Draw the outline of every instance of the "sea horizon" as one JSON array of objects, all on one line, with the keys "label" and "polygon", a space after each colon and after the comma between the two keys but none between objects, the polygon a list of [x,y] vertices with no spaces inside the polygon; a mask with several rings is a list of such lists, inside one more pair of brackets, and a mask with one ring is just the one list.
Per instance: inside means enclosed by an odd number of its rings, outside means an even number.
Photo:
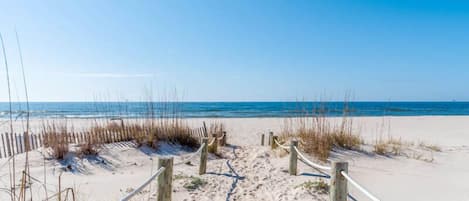
[{"label": "sea horizon", "polygon": [[[171,117],[176,115],[182,118],[234,118],[279,117],[314,116],[319,114],[332,117],[337,116],[343,116],[345,111],[346,116],[458,116],[469,115],[469,102],[463,101],[351,101],[308,101],[304,102],[282,101],[226,101],[210,102],[206,101],[168,102],[154,102],[134,101],[130,102],[118,101],[96,102],[79,101],[75,102],[29,102],[31,118],[114,118],[118,117],[125,118],[147,118],[150,114],[162,117]],[[25,116],[26,112],[26,102],[12,102],[13,117],[17,119]],[[9,118],[9,102],[0,102],[0,118]]]}]

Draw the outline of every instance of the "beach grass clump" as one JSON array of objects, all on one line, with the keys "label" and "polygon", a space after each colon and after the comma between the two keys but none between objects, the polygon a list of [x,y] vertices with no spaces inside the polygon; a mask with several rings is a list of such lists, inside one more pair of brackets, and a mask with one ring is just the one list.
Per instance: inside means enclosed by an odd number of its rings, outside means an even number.
[{"label": "beach grass clump", "polygon": [[390,136],[386,139],[382,138],[377,139],[373,144],[373,152],[380,155],[401,155],[406,146],[411,144],[405,142],[400,138],[394,138]]},{"label": "beach grass clump", "polygon": [[68,132],[69,134],[69,130],[66,124],[60,124],[54,122],[47,124],[43,124],[43,141],[44,147],[51,148],[52,154],[54,158],[59,160],[64,159],[65,155],[69,152],[70,148],[69,147],[69,143],[67,137]]},{"label": "beach grass clump", "polygon": [[363,141],[361,137],[353,131],[353,123],[352,119],[346,116],[344,111],[344,115],[338,123],[332,119],[327,117],[324,113],[320,113],[310,116],[306,115],[303,117],[291,118],[286,120],[281,135],[281,139],[292,138],[299,138],[301,143],[300,144],[306,153],[309,153],[317,157],[319,160],[326,161],[329,156],[331,151],[335,148],[350,150],[360,149],[360,147]]},{"label": "beach grass clump", "polygon": [[437,152],[441,152],[442,150],[440,146],[433,144],[429,144],[422,142],[420,142],[419,145],[419,147],[433,151]]},{"label": "beach grass clump", "polygon": [[206,181],[201,178],[197,177],[192,177],[192,175],[189,179],[191,180],[189,182],[184,184],[183,187],[187,189],[188,190],[192,191],[204,186],[207,184],[207,181]]},{"label": "beach grass clump", "polygon": [[198,139],[191,135],[191,128],[185,124],[185,122],[181,119],[171,118],[173,119],[146,119],[129,122],[123,126],[112,122],[106,124],[92,127],[92,130],[96,132],[110,132],[125,133],[123,140],[136,142],[137,146],[148,146],[154,148],[158,148],[158,142],[163,141],[167,142],[195,148],[199,146],[200,144]]},{"label": "beach grass clump", "polygon": [[329,191],[329,184],[322,179],[317,180],[319,181],[307,181],[295,187],[298,188],[300,187],[308,191],[313,191],[313,190],[321,194],[327,194]]},{"label": "beach grass clump", "polygon": [[171,119],[167,120],[162,121],[158,124],[160,129],[158,130],[159,132],[158,139],[164,141],[166,141],[186,146],[193,148],[199,147],[200,145],[199,139],[198,139],[192,135],[191,134],[191,128],[181,119]]},{"label": "beach grass clump", "polygon": [[89,135],[86,139],[84,143],[80,144],[77,152],[78,155],[84,157],[82,156],[94,155],[98,155],[103,145],[103,140],[99,134],[98,132],[89,132],[88,135]]},{"label": "beach grass clump", "polygon": [[213,136],[212,135],[212,134],[216,134],[217,136],[221,136],[224,130],[225,130],[225,126],[224,123],[217,121],[213,121],[215,122],[210,122],[210,124],[208,130],[209,137]]}]

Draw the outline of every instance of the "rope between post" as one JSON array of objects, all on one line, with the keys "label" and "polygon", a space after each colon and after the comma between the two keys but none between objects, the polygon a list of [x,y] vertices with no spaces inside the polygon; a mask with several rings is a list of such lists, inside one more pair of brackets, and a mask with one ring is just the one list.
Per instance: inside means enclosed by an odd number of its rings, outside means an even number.
[{"label": "rope between post", "polygon": [[208,145],[208,146],[212,146],[216,139],[217,138],[213,138],[212,140]]},{"label": "rope between post", "polygon": [[294,149],[300,157],[302,159],[301,161],[310,166],[314,168],[316,168],[320,170],[325,170],[329,171],[333,168],[325,166],[324,166],[314,163],[309,160],[300,152],[296,146],[295,145]]},{"label": "rope between post", "polygon": [[154,174],[140,186],[123,198],[119,201],[127,201],[129,200],[144,188],[154,179],[160,175],[160,174],[164,172],[165,168],[163,167],[162,167]]},{"label": "rope between post", "polygon": [[381,201],[378,198],[373,195],[367,190],[362,186],[359,184],[349,176],[346,172],[342,171],[341,170],[341,175],[343,176],[352,184],[359,190],[363,193],[369,198],[374,201]]},{"label": "rope between post", "polygon": [[288,150],[290,149],[290,145],[283,145],[281,144],[276,140],[273,141],[281,148]]},{"label": "rope between post", "polygon": [[184,158],[186,156],[188,157],[185,159],[181,159],[183,160],[179,162],[174,164],[174,165],[178,165],[183,164],[189,162],[189,161],[200,153],[201,153],[204,147],[205,147],[205,143],[203,144],[202,144],[196,152],[188,154],[184,156],[181,156],[181,158]]},{"label": "rope between post", "polygon": [[225,139],[225,134],[221,135],[223,136],[216,138],[219,140],[223,139],[224,137]]}]

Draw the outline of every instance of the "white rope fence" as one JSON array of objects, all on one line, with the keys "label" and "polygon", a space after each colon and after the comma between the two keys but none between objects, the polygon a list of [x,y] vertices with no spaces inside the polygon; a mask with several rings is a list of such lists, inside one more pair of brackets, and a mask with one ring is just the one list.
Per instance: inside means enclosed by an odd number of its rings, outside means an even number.
[{"label": "white rope fence", "polygon": [[126,196],[119,201],[128,201],[148,185],[150,184],[152,180],[153,180],[160,175],[160,174],[164,172],[165,168],[166,167],[161,167],[159,170],[148,179],[140,186],[134,190]]},{"label": "white rope fence", "polygon": [[[187,154],[180,156],[181,160],[177,163],[173,163],[174,159],[173,157],[158,157],[158,165],[159,169],[149,178],[141,185],[121,199],[119,201],[128,201],[133,198],[141,192],[145,187],[150,186],[150,192],[151,190],[151,182],[156,178],[158,178],[157,185],[157,201],[167,201],[171,200],[173,175],[173,166],[189,162],[194,159],[195,156],[200,156],[199,171],[199,175],[206,174],[209,146],[212,151],[210,153],[217,153],[217,149],[218,145],[225,146],[226,142],[226,133],[227,132],[223,131],[223,135],[219,138],[214,135],[214,137],[209,144],[207,135],[201,138],[201,144],[199,148],[195,152]],[[204,133],[207,134],[207,133],[204,121]]]},{"label": "white rope fence", "polygon": [[288,150],[290,149],[290,145],[286,145],[280,144],[275,138],[274,141],[278,146],[279,147],[283,149]]},{"label": "white rope fence", "polygon": [[[305,164],[323,173],[327,174],[327,173],[331,174],[331,191],[331,197],[332,201],[339,200],[343,200],[344,196],[347,197],[347,182],[351,184],[372,201],[381,201],[377,197],[372,194],[366,189],[353,179],[347,172],[348,163],[344,162],[333,162],[333,167],[326,166],[315,163],[309,160],[298,148],[298,141],[293,139],[289,146],[279,143],[276,136],[272,136],[273,145],[277,145],[272,147],[272,149],[279,147],[288,151],[290,151],[290,164],[289,171],[291,175],[296,175],[297,168],[296,161],[299,160]],[[338,181],[339,176],[343,176],[341,181]],[[336,166],[340,163],[340,167]]]},{"label": "white rope fence", "polygon": [[213,144],[216,140],[216,138],[211,139],[213,140],[208,144],[208,146],[212,146]]},{"label": "white rope fence", "polygon": [[[377,197],[372,194],[357,182],[350,177],[345,171],[341,171],[340,174],[349,182],[353,185],[360,191],[369,198],[373,201],[380,201]],[[310,166],[321,171],[321,170],[332,171],[332,168],[330,167],[317,164],[309,160],[305,157],[303,153],[302,154],[296,146],[293,146],[293,147],[295,151],[298,155],[301,160],[301,161]]]},{"label": "white rope fence", "polygon": [[341,170],[341,175],[345,177],[349,183],[350,182],[352,184],[359,190],[369,198],[374,201],[381,201],[378,198],[373,195],[367,190],[362,186],[359,184],[349,176],[346,172],[342,171]]},{"label": "white rope fence", "polygon": [[216,139],[220,140],[224,139],[226,134],[224,133],[223,132],[222,136],[221,136]]},{"label": "white rope fence", "polygon": [[205,142],[204,144],[203,142],[199,149],[195,152],[190,154],[187,154],[187,156],[181,156],[181,158],[184,158],[179,162],[174,164],[174,165],[178,165],[187,163],[191,160],[196,156],[200,154],[205,146]]},{"label": "white rope fence", "polygon": [[320,170],[325,170],[329,171],[333,169],[330,167],[320,165],[313,162],[309,160],[300,152],[296,146],[294,148],[297,153],[305,164],[306,164]]}]

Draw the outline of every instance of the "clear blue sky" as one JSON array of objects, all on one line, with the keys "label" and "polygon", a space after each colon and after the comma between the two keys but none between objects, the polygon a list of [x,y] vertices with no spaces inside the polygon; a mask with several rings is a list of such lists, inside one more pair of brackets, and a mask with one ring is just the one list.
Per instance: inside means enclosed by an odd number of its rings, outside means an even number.
[{"label": "clear blue sky", "polygon": [[[31,100],[36,101],[82,101],[98,99],[139,100],[144,98],[146,90],[153,90],[155,96],[172,93],[175,88],[180,98],[187,101],[261,101],[315,99],[326,94],[326,98],[341,99],[346,92],[352,92],[355,100],[387,101],[410,100],[469,100],[469,5],[468,1],[381,1],[377,0],[361,1],[278,1],[274,0],[256,1],[241,0],[181,1],[5,1],[0,2],[0,30],[5,40],[15,90],[14,99],[24,99],[14,30],[17,29],[21,40]],[[1,57],[0,74],[0,101],[7,101],[6,85],[3,61]]]}]

